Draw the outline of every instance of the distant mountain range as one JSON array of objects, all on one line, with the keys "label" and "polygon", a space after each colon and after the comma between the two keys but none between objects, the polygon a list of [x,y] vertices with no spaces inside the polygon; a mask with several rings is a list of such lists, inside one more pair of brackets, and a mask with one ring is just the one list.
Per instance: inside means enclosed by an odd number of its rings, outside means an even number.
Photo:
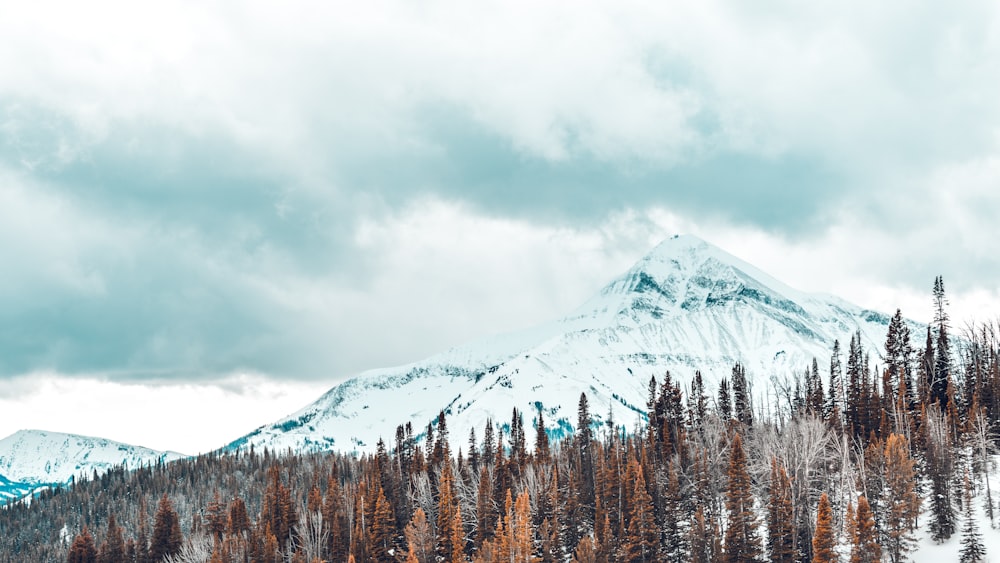
[{"label": "distant mountain range", "polygon": [[[586,393],[596,422],[610,412],[618,424],[630,430],[643,420],[650,376],[661,379],[666,370],[685,383],[699,369],[709,390],[740,361],[760,393],[774,374],[780,377],[804,371],[816,357],[825,372],[835,339],[845,346],[854,332],[860,332],[865,349],[872,351],[876,362],[884,340],[890,316],[860,307],[838,298],[795,290],[751,265],[694,236],[676,236],[666,240],[568,316],[543,325],[466,344],[412,364],[365,372],[336,385],[312,404],[272,424],[265,425],[227,445],[222,449],[372,451],[380,437],[391,443],[396,426],[410,421],[419,436],[441,410],[447,413],[451,440],[456,448],[464,445],[472,427],[480,437],[487,420],[509,423],[513,407],[523,411],[527,425],[541,408],[550,434],[557,438],[573,430],[580,393]],[[22,431],[0,441],[0,497],[15,498],[46,484],[66,482],[71,476],[127,462],[129,467],[182,457],[173,452],[160,452],[101,439],[38,431]]]},{"label": "distant mountain range", "polygon": [[462,446],[473,427],[481,438],[486,421],[510,422],[513,407],[523,412],[527,423],[542,408],[549,433],[557,437],[573,429],[580,393],[586,393],[597,422],[610,410],[616,423],[630,429],[643,420],[650,376],[661,379],[666,371],[685,382],[699,369],[710,391],[740,361],[761,392],[773,374],[784,376],[807,369],[815,356],[826,372],[835,339],[842,341],[845,351],[851,335],[860,330],[864,347],[879,354],[890,316],[854,305],[836,297],[800,292],[696,236],[676,236],[665,241],[571,314],[554,322],[460,346],[413,364],[365,372],[336,386],[306,408],[230,443],[229,449],[316,450],[371,451],[380,437],[392,443],[396,425],[411,421],[417,434],[442,410],[446,412],[453,445]]},{"label": "distant mountain range", "polygon": [[100,438],[36,430],[22,430],[0,440],[0,504],[21,498],[38,490],[52,486],[65,484],[81,474],[90,477],[94,471],[100,474],[115,466],[124,465],[129,468],[175,460],[186,456],[173,452],[162,452]]}]

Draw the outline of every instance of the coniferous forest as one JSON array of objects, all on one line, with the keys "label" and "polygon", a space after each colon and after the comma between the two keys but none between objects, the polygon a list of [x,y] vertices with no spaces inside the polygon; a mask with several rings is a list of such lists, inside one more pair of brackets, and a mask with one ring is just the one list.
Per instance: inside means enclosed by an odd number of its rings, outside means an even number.
[{"label": "coniferous forest", "polygon": [[943,281],[934,283],[935,318],[924,332],[916,333],[898,310],[889,323],[883,350],[864,350],[859,334],[794,375],[766,380],[736,364],[728,377],[708,389],[700,373],[683,386],[668,373],[650,379],[645,426],[625,429],[609,418],[596,425],[586,394],[578,397],[576,433],[555,443],[544,430],[543,412],[514,412],[464,437],[449,436],[447,412],[423,429],[404,424],[371,455],[258,451],[214,453],[157,466],[114,470],[0,509],[0,561],[137,562],[502,562],[833,562],[907,562],[915,549],[918,526],[938,541],[960,537],[962,562],[983,561],[985,548],[977,514],[984,510],[992,527],[997,506],[989,477],[1000,424],[1000,332],[993,323],[954,329],[948,319]]}]

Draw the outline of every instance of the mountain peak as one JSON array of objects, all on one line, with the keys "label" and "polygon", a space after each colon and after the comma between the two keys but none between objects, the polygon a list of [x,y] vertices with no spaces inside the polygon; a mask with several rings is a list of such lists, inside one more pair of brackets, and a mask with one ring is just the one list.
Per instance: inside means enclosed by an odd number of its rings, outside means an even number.
[{"label": "mountain peak", "polygon": [[[731,301],[735,295],[753,298],[762,298],[772,302],[798,302],[809,300],[807,295],[788,286],[750,264],[694,235],[675,235],[662,242],[637,262],[632,268],[606,288],[604,293],[633,295],[640,294],[687,309],[697,309],[701,306]],[[634,307],[637,303],[625,303],[629,307]]]}]

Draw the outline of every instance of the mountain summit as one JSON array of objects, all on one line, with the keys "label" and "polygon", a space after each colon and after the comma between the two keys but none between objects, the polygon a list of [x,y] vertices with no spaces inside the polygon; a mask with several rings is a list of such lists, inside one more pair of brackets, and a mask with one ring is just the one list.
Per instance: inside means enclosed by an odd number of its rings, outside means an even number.
[{"label": "mountain summit", "polygon": [[683,235],[664,241],[577,310],[563,318],[534,328],[476,341],[408,365],[365,372],[332,388],[314,403],[284,419],[261,428],[231,443],[228,448],[268,447],[272,449],[365,451],[373,449],[379,437],[391,441],[396,425],[410,421],[418,434],[443,410],[456,444],[463,442],[473,427],[480,436],[487,420],[507,422],[514,407],[522,411],[529,420],[539,408],[543,410],[549,431],[557,435],[572,430],[580,394],[586,392],[597,420],[610,411],[616,422],[630,429],[643,418],[650,376],[661,379],[665,371],[685,382],[700,369],[710,390],[739,361],[762,389],[773,376],[782,377],[805,370],[815,358],[827,366],[835,339],[845,342],[859,330],[866,350],[880,350],[890,317],[826,296],[805,293],[791,288],[749,264],[696,237]]}]

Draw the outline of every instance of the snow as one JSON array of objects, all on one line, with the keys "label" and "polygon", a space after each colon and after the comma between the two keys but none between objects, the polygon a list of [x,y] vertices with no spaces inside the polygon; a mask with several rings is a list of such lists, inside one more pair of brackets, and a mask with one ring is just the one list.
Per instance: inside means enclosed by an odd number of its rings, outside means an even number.
[{"label": "snow", "polygon": [[[918,533],[918,545],[916,551],[910,555],[914,563],[940,563],[958,561],[961,549],[962,531],[965,524],[964,511],[958,511],[956,525],[957,531],[946,541],[939,544],[932,541],[928,526],[931,518],[929,502],[925,499],[923,504]],[[977,487],[977,494],[972,499],[974,514],[986,553],[983,563],[1000,562],[1000,529],[993,528],[985,510],[985,490],[980,482]],[[1000,481],[1000,471],[998,471],[998,456],[993,456],[991,464],[990,481],[994,485]],[[997,502],[997,491],[994,487],[992,494],[994,506]],[[994,509],[995,516],[999,516],[996,505]],[[999,517],[996,525],[1000,525]]]},{"label": "snow", "polygon": [[857,330],[876,364],[890,316],[863,309],[839,299],[795,290],[756,268],[694,236],[679,236],[666,240],[590,300],[564,318],[526,330],[469,343],[412,364],[365,372],[335,387],[312,404],[271,425],[264,426],[229,444],[227,448],[364,451],[372,451],[381,436],[391,448],[396,426],[410,420],[418,436],[442,409],[446,411],[453,448],[465,446],[471,427],[481,439],[486,419],[507,423],[515,406],[524,413],[526,425],[543,407],[548,429],[555,438],[575,425],[578,397],[586,392],[595,421],[601,422],[610,408],[617,423],[629,429],[642,422],[650,376],[661,378],[668,369],[679,381],[688,382],[696,369],[703,373],[708,393],[713,395],[719,379],[729,376],[734,362],[742,362],[754,382],[756,397],[764,398],[772,375],[783,377],[806,370],[814,357],[826,368],[835,338],[839,339],[845,354],[850,337]]},{"label": "snow", "polygon": [[73,478],[80,475],[91,477],[95,471],[100,474],[117,465],[124,465],[129,468],[175,460],[186,456],[175,452],[162,452],[100,438],[37,430],[22,430],[0,440],[0,505],[36,493],[48,486],[67,483]]}]

